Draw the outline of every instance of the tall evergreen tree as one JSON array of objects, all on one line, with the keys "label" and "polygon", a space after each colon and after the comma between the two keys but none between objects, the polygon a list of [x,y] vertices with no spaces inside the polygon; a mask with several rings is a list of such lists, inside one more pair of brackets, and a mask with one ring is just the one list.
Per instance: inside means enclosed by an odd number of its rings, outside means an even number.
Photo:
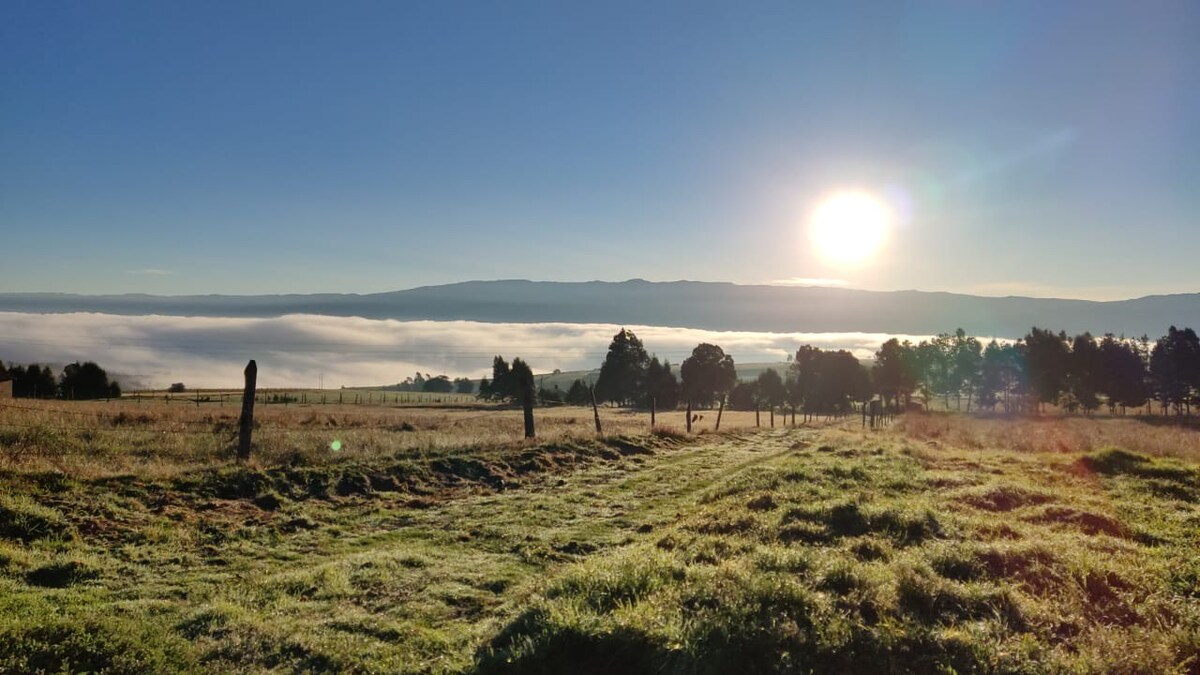
[{"label": "tall evergreen tree", "polygon": [[1190,405],[1193,397],[1200,389],[1200,340],[1194,330],[1190,328],[1181,329],[1171,326],[1167,334],[1158,340],[1151,352],[1150,361],[1150,376],[1156,397],[1164,408],[1173,407],[1177,414],[1190,413]]},{"label": "tall evergreen tree", "polygon": [[1099,390],[1106,398],[1111,415],[1119,407],[1123,412],[1129,407],[1138,408],[1146,404],[1149,396],[1147,364],[1141,353],[1139,344],[1135,341],[1115,338],[1112,334],[1106,334],[1099,343],[1101,374],[1099,380]]},{"label": "tall evergreen tree", "polygon": [[1073,339],[1068,361],[1066,384],[1072,401],[1081,407],[1085,413],[1089,414],[1099,406],[1098,394],[1101,387],[1102,367],[1100,350],[1093,336],[1089,333],[1082,333]]},{"label": "tall evergreen tree", "polygon": [[495,400],[509,400],[515,398],[517,394],[516,384],[514,383],[510,365],[502,356],[496,355],[493,360],[491,387],[491,398]]},{"label": "tall evergreen tree", "polygon": [[644,387],[646,372],[650,359],[641,341],[633,332],[623,328],[612,339],[604,362],[601,367],[595,390],[598,399],[613,402],[619,405],[628,405],[639,399]]},{"label": "tall evergreen tree", "polygon": [[1045,330],[1034,327],[1024,338],[1026,361],[1031,392],[1039,404],[1048,403],[1055,404],[1066,386],[1069,352],[1065,333],[1056,334],[1049,330]]},{"label": "tall evergreen tree", "polygon": [[652,397],[656,407],[661,410],[670,410],[677,407],[679,400],[679,384],[668,361],[659,362],[656,356],[650,359],[646,369],[643,406],[649,406]]}]

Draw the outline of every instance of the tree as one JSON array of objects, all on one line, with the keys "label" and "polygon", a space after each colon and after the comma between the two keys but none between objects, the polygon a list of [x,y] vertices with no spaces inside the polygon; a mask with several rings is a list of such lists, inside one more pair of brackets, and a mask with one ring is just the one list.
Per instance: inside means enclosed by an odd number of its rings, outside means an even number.
[{"label": "tree", "polygon": [[168,393],[182,393],[186,391],[186,385],[182,382],[177,382],[171,384],[168,388]]},{"label": "tree", "polygon": [[769,368],[760,373],[755,383],[756,402],[770,409],[774,409],[786,403],[787,393],[783,379],[776,370]]},{"label": "tree", "polygon": [[798,350],[792,362],[790,396],[793,401],[800,404],[806,414],[844,414],[851,409],[854,402],[863,402],[869,400],[873,394],[869,373],[853,354],[845,350],[825,351],[806,344]]},{"label": "tree", "polygon": [[956,407],[961,410],[961,398],[964,391],[967,396],[967,411],[970,412],[974,394],[980,383],[981,378],[982,354],[982,345],[975,337],[967,336],[963,328],[957,328],[951,343],[952,349],[951,385],[955,390],[957,398]]},{"label": "tree", "polygon": [[1024,339],[1026,363],[1031,391],[1039,405],[1045,403],[1056,403],[1066,384],[1069,350],[1065,333],[1054,334],[1051,330],[1044,330],[1034,327]]},{"label": "tree", "polygon": [[54,398],[57,394],[57,383],[49,366],[40,366],[33,364],[26,366],[9,364],[8,375],[12,380],[12,394],[14,398]]},{"label": "tree", "polygon": [[958,391],[955,379],[953,356],[953,337],[943,332],[930,341],[921,341],[915,348],[914,360],[917,365],[918,386],[927,407],[933,398],[940,396],[944,398],[944,404],[948,409],[950,396]]},{"label": "tree", "polygon": [[1067,369],[1066,385],[1073,403],[1081,407],[1085,413],[1090,415],[1099,405],[1098,395],[1101,385],[1102,367],[1100,350],[1093,336],[1086,332],[1073,338]]},{"label": "tree", "polygon": [[982,352],[980,382],[977,395],[980,406],[993,410],[997,404],[1003,404],[1005,413],[1010,413],[1021,406],[1025,389],[1024,345],[1019,343],[1002,344],[993,339]]},{"label": "tree", "polygon": [[733,358],[725,353],[719,346],[707,343],[700,343],[692,352],[691,356],[684,360],[680,368],[683,397],[692,404],[710,405],[728,393],[735,385],[737,381]]},{"label": "tree", "polygon": [[453,381],[455,393],[462,394],[469,394],[474,393],[474,384],[469,378],[461,377]]},{"label": "tree", "polygon": [[449,393],[453,391],[454,385],[447,375],[441,375],[434,377],[425,377],[421,391],[429,393]]},{"label": "tree", "polygon": [[1159,339],[1150,354],[1150,378],[1157,398],[1165,409],[1169,406],[1173,406],[1177,414],[1190,413],[1190,402],[1195,390],[1200,390],[1200,340],[1193,329],[1187,328],[1181,330],[1172,325],[1168,330],[1168,334]]},{"label": "tree", "polygon": [[76,400],[86,400],[110,397],[113,392],[112,384],[109,380],[106,371],[95,363],[90,361],[82,363],[76,362],[65,367],[59,381],[59,390],[62,397]]},{"label": "tree", "polygon": [[514,358],[509,373],[509,378],[512,385],[512,397],[518,401],[533,400],[535,393],[535,380],[531,369],[526,362],[519,358]]},{"label": "tree", "polygon": [[755,410],[757,405],[757,382],[750,382],[738,381],[728,394],[727,405],[731,410]]},{"label": "tree", "polygon": [[650,359],[640,339],[632,332],[623,328],[613,338],[602,366],[595,387],[596,397],[601,400],[614,402],[620,405],[627,405],[637,400],[642,392],[647,369]]},{"label": "tree", "polygon": [[583,379],[577,379],[572,382],[564,398],[565,402],[571,405],[583,406],[590,405],[591,397],[589,387]]},{"label": "tree", "polygon": [[915,367],[914,348],[909,341],[901,342],[896,338],[891,338],[882,345],[875,355],[875,362],[873,370],[873,379],[885,402],[890,401],[893,408],[898,408],[907,403],[917,384],[917,374]]},{"label": "tree", "polygon": [[1111,333],[1105,335],[1099,343],[1099,362],[1100,366],[1099,391],[1106,397],[1111,415],[1120,407],[1123,413],[1127,407],[1138,408],[1146,404],[1149,396],[1147,364],[1136,341],[1115,338]]},{"label": "tree", "polygon": [[477,396],[479,399],[488,400],[492,399],[494,395],[493,388],[490,380],[486,377],[481,379]]},{"label": "tree", "polygon": [[493,360],[493,370],[489,398],[496,400],[512,400],[517,393],[510,366],[501,355],[496,355]]},{"label": "tree", "polygon": [[679,401],[679,383],[671,369],[670,363],[665,360],[660,363],[656,356],[650,359],[646,369],[644,384],[644,398],[643,405],[649,406],[652,398],[657,409],[666,410],[676,409]]}]

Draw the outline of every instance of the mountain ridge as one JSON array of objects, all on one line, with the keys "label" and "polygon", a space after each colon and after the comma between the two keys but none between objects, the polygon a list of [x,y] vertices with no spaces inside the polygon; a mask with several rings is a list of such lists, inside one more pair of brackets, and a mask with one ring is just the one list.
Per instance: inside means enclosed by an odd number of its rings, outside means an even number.
[{"label": "mountain ridge", "polygon": [[212,294],[198,295],[23,293],[0,293],[0,311],[35,313],[95,312],[122,315],[269,317],[290,314],[317,314],[403,320],[461,320],[524,323],[604,323],[679,327],[732,331],[799,332],[867,332],[925,335],[961,327],[977,336],[1020,337],[1033,325],[1078,332],[1160,335],[1170,325],[1195,325],[1200,319],[1200,293],[1167,294],[1108,301],[1012,296],[980,296],[942,291],[873,291],[838,287],[753,285],[690,281],[653,282],[644,280],[567,282],[509,279],[505,280],[473,280],[375,293],[333,293],[234,295]]}]

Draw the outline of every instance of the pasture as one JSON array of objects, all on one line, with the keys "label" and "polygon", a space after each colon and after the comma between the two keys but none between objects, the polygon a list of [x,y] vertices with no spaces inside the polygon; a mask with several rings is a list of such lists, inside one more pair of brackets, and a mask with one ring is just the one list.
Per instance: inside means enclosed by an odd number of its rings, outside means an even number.
[{"label": "pasture", "polygon": [[0,412],[0,672],[402,672],[406,673],[573,672],[1057,672],[1200,673],[1200,432],[1130,419],[979,419],[949,415],[912,415],[883,430],[861,430],[858,418],[793,428],[754,428],[754,413],[726,413],[717,434],[709,410],[693,435],[682,434],[682,413],[661,414],[653,431],[645,413],[602,408],[603,437],[595,435],[590,408],[538,409],[539,439],[519,442],[521,411],[473,405],[261,405],[255,453],[247,466],[230,462],[235,407],[144,401],[80,403],[10,401]]}]

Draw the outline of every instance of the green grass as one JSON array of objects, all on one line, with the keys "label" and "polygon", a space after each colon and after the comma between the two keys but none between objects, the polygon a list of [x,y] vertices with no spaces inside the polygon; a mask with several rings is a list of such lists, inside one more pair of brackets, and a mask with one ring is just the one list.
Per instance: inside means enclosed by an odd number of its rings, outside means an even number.
[{"label": "green grass", "polygon": [[410,672],[414,673],[1027,672],[1200,673],[1200,475],[1191,464],[1113,449],[1051,453],[953,447],[885,432],[799,429],[681,439],[669,435],[348,458],[344,461],[85,479],[50,473],[0,473],[0,672]]},{"label": "green grass", "polygon": [[1200,608],[1195,547],[1200,541],[1200,513],[1194,503],[1157,492],[1147,480],[1171,480],[1194,489],[1198,479],[1194,467],[1108,450],[1081,456],[935,450],[894,438],[838,433],[796,449],[759,470],[743,474],[700,497],[699,506],[653,537],[574,565],[548,584],[481,654],[484,672],[980,672],[1196,672],[1200,667]]}]

